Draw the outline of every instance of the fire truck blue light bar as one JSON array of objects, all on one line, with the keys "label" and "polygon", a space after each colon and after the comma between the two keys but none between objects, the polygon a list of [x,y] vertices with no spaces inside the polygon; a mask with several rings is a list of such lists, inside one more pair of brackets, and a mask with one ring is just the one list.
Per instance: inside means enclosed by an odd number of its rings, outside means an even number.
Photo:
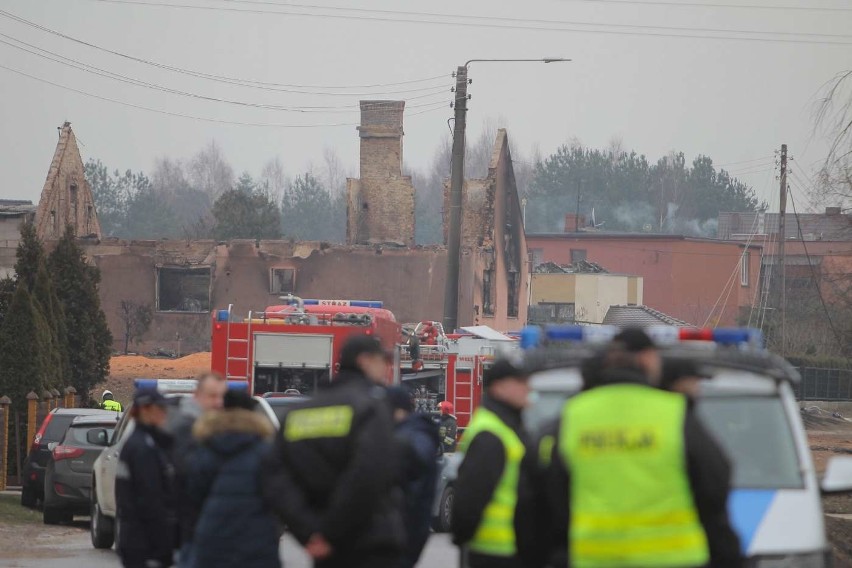
[{"label": "fire truck blue light bar", "polygon": [[336,306],[347,307],[374,308],[380,309],[383,308],[383,302],[381,301],[346,300],[332,300],[310,299],[303,300],[304,305]]},{"label": "fire truck blue light bar", "polygon": [[[134,385],[137,390],[145,388],[151,389],[155,389],[163,393],[192,393],[196,390],[197,381],[194,379],[164,379],[140,378],[134,380]],[[247,381],[233,380],[227,381],[228,389],[237,390],[247,390]]]}]

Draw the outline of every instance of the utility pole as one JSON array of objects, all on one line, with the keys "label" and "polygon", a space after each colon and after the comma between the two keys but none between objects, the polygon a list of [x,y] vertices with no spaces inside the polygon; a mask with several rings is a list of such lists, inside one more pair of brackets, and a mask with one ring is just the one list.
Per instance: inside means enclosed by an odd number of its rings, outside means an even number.
[{"label": "utility pole", "polygon": [[458,67],[456,74],[455,101],[455,120],[454,124],[451,169],[450,203],[448,237],[448,261],[445,285],[443,324],[447,333],[452,333],[456,328],[458,316],[459,272],[461,246],[462,194],[462,187],[464,179],[465,135],[467,104],[467,65]]},{"label": "utility pole", "polygon": [[786,235],[785,230],[786,222],[785,217],[786,211],[787,189],[787,145],[782,143],[781,150],[780,173],[780,199],[778,249],[776,257],[780,265],[780,302],[779,309],[781,313],[781,352],[782,358],[786,353],[786,274],[785,245]]},{"label": "utility pole", "polygon": [[577,186],[577,201],[575,217],[575,232],[579,232],[580,228],[580,207],[582,184],[582,179],[578,179]]}]

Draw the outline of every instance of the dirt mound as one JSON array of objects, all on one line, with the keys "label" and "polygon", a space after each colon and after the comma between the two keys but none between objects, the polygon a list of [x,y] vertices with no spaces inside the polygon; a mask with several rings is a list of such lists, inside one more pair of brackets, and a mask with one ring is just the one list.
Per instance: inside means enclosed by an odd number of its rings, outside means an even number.
[{"label": "dirt mound", "polygon": [[848,420],[840,415],[816,406],[802,406],[802,418],[804,425],[807,430],[834,432],[852,430],[852,421]]},{"label": "dirt mound", "polygon": [[164,358],[153,358],[137,355],[115,356],[111,358],[109,379],[91,395],[98,401],[103,390],[107,389],[113,392],[116,400],[126,405],[133,397],[133,379],[140,378],[172,379],[191,378],[204,371],[209,371],[211,367],[211,352],[200,352],[176,359]]}]

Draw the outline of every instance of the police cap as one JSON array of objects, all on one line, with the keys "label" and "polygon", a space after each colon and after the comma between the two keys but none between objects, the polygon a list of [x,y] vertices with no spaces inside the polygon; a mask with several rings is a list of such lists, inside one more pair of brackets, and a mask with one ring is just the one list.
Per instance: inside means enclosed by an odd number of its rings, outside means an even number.
[{"label": "police cap", "polygon": [[643,329],[636,327],[625,329],[613,337],[613,341],[621,344],[627,352],[636,353],[649,349],[655,349],[656,347],[653,341]]},{"label": "police cap", "polygon": [[140,407],[153,405],[166,406],[166,399],[156,388],[144,387],[137,390],[134,395],[133,402],[135,406]]},{"label": "police cap", "polygon": [[513,361],[508,358],[503,357],[496,360],[494,364],[489,368],[485,370],[483,377],[483,385],[487,388],[499,381],[512,378],[516,379],[525,380],[529,377],[520,362]]},{"label": "police cap", "polygon": [[358,357],[365,354],[372,355],[382,355],[389,358],[389,355],[382,346],[379,340],[372,336],[364,335],[356,335],[348,339],[344,344],[341,350],[340,361],[339,365],[341,370],[345,370],[358,371],[357,362]]}]

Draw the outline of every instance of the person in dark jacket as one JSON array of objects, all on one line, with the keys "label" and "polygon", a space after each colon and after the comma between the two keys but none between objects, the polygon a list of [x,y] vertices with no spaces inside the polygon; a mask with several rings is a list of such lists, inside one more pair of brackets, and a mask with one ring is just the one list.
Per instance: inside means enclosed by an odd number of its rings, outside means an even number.
[{"label": "person in dark jacket", "polygon": [[403,387],[388,388],[388,397],[393,407],[396,438],[401,449],[400,456],[400,481],[404,494],[403,521],[407,531],[407,544],[399,568],[413,568],[417,563],[429,537],[432,507],[435,495],[438,470],[437,458],[440,454],[441,445],[437,427],[428,415],[414,412],[414,403],[411,393]]},{"label": "person in dark jacket", "polygon": [[278,530],[275,518],[263,499],[260,484],[261,463],[269,448],[269,440],[274,430],[267,419],[253,410],[255,402],[245,391],[230,391],[224,396],[224,410],[208,412],[200,417],[193,427],[193,434],[199,445],[190,464],[187,480],[188,496],[200,511],[192,542],[191,563],[196,568],[280,568]]},{"label": "person in dark jacket", "polygon": [[514,523],[521,461],[525,452],[521,415],[523,409],[528,403],[529,387],[527,379],[519,364],[500,358],[484,375],[485,396],[480,406],[475,412],[462,438],[460,449],[464,454],[455,485],[451,530],[454,544],[467,548],[470,568],[517,568],[523,565],[518,555]]},{"label": "person in dark jacket", "polygon": [[179,549],[178,566],[182,568],[191,568],[192,537],[199,512],[197,506],[187,496],[186,481],[187,473],[197,443],[192,434],[193,425],[204,413],[221,409],[223,405],[223,398],[227,389],[227,382],[219,373],[205,372],[196,377],[196,389],[192,397],[182,397],[179,409],[167,428],[174,438],[172,455],[176,472],[176,483],[178,490]]},{"label": "person in dark jacket", "polygon": [[[591,566],[590,557],[606,566],[637,565],[638,560],[629,554],[641,554],[645,564],[656,566],[735,568],[743,566],[738,539],[728,523],[706,522],[710,519],[727,518],[726,504],[730,487],[730,472],[724,454],[686,402],[650,387],[647,369],[660,368],[654,362],[640,361],[630,344],[614,343],[604,357],[595,384],[567,402],[557,429],[546,480],[550,506],[548,522],[558,534],[569,535],[566,554],[556,566],[571,566],[578,556]],[[669,540],[647,541],[648,534],[666,535]],[[612,552],[632,550],[627,556],[614,558]],[[649,339],[638,342],[647,356]],[[658,509],[656,516],[648,514],[648,502]],[[683,456],[679,459],[670,449],[682,448]],[[671,437],[671,428],[676,428],[680,440]],[[628,520],[635,508],[639,513],[635,520]],[[618,510],[607,509],[610,503]]]},{"label": "person in dark jacket", "polygon": [[131,412],[136,425],[121,450],[116,473],[116,500],[118,521],[121,526],[117,548],[118,553],[125,568],[166,568],[172,565],[177,532],[176,497],[174,478],[174,469],[170,456],[172,438],[162,430],[167,420],[166,399],[155,389],[140,389],[135,394]]},{"label": "person in dark jacket", "polygon": [[296,539],[304,546],[318,568],[396,568],[400,560],[405,538],[400,511],[392,417],[385,390],[381,385],[387,376],[390,360],[377,339],[364,335],[351,338],[342,346],[339,372],[332,383],[314,398],[289,411],[282,419],[282,426],[264,469],[265,497]]}]

